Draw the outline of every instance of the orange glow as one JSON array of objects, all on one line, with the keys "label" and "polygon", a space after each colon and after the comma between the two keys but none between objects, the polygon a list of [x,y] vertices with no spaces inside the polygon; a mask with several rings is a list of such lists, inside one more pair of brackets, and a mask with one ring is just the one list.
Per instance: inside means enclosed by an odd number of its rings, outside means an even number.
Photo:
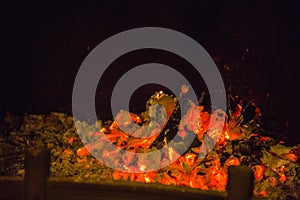
[{"label": "orange glow", "polygon": [[208,177],[208,185],[210,188],[214,188],[216,190],[220,190],[218,191],[225,190],[227,182],[227,175],[225,171],[221,168],[217,167],[211,167],[211,169],[208,174],[207,179]]},{"label": "orange glow", "polygon": [[163,93],[163,91],[159,91],[156,96],[157,99],[160,98]]},{"label": "orange glow", "polygon": [[147,173],[146,173],[142,176],[144,176],[144,179],[146,183],[150,183],[153,182],[154,177],[156,176],[156,172],[149,172]]},{"label": "orange glow", "polygon": [[242,112],[242,106],[239,104],[237,104],[236,113],[235,112],[236,116],[240,116]]},{"label": "orange glow", "polygon": [[[241,129],[233,129],[227,120],[224,127],[219,128],[218,124],[220,115],[204,111],[204,107],[193,104],[182,120],[183,126],[197,134],[197,138],[202,142],[209,129],[222,132],[218,142],[216,142],[216,148],[221,147],[216,151],[212,151],[204,158],[199,158],[200,146],[191,149],[181,156],[173,147],[168,148],[162,153],[160,162],[161,166],[170,161],[175,161],[171,164],[157,172],[146,172],[148,164],[152,162],[152,159],[138,160],[133,154],[129,154],[113,161],[116,166],[122,166],[130,172],[125,172],[114,170],[112,175],[114,180],[127,180],[148,183],[159,183],[167,185],[184,186],[205,190],[216,190],[225,191],[228,177],[227,170],[229,166],[239,166],[241,163],[239,155],[233,154],[221,162],[221,153],[225,152],[228,153],[235,152],[230,142],[245,136]],[[101,140],[108,139],[116,145],[116,146],[131,152],[143,152],[152,151],[151,146],[160,134],[160,129],[156,130],[157,134],[147,138],[141,138],[133,137],[119,129],[116,119],[109,128],[103,128],[98,132],[89,134]],[[258,164],[252,167],[256,181],[267,182],[274,187],[281,184],[285,184],[287,179],[285,174],[287,167],[283,165],[270,173],[265,166]],[[85,163],[89,154],[88,150],[92,151],[97,147],[87,143],[87,145],[77,150],[76,153],[83,164],[87,168],[91,167],[89,163]],[[300,156],[300,144],[298,150],[294,149],[290,152],[284,154],[285,158],[281,158],[297,163]],[[125,122],[129,127],[133,123],[142,123],[144,115],[136,115],[130,113],[131,121]],[[233,115],[233,121],[238,119],[242,112],[242,106],[238,103],[236,111]],[[266,197],[269,190],[260,188],[255,190],[255,194],[261,196]],[[108,149],[104,149],[101,153],[104,158],[111,157],[115,153]],[[187,134],[186,130],[182,128],[178,128],[178,134],[183,141]],[[263,137],[258,134],[250,134],[256,137],[255,140],[259,139],[265,141],[269,140],[269,137]],[[158,99],[165,95],[162,90],[154,94]],[[66,149],[63,154],[70,155],[75,154],[71,149]],[[200,110],[200,121],[195,121],[196,115]],[[76,138],[70,138],[67,143],[72,144]],[[129,173],[138,170],[144,173]],[[257,114],[261,114],[259,110],[256,110]],[[225,114],[226,119],[230,118]],[[137,162],[137,166],[132,165]]]},{"label": "orange glow", "polygon": [[63,153],[64,154],[69,155],[73,155],[74,154],[72,150],[69,149],[65,149]]},{"label": "orange glow", "polygon": [[257,180],[262,180],[263,179],[263,175],[265,170],[265,167],[262,165],[257,165],[253,167],[254,173],[254,175]]},{"label": "orange glow", "polygon": [[293,162],[297,162],[298,160],[298,156],[292,153],[286,153],[285,156],[289,161]]},{"label": "orange glow", "polygon": [[283,185],[285,183],[287,178],[286,178],[285,174],[281,173],[279,173],[280,179],[279,180]]},{"label": "orange glow", "polygon": [[267,192],[264,190],[263,190],[259,192],[259,195],[264,197],[267,196]]},{"label": "orange glow", "polygon": [[228,141],[230,139],[230,135],[229,137],[227,130],[225,133],[225,137]]},{"label": "orange glow", "polygon": [[100,132],[107,132],[108,130],[104,127],[100,129]]},{"label": "orange glow", "polygon": [[193,153],[187,153],[185,156],[185,160],[188,165],[191,166],[195,163],[195,162],[197,155]]},{"label": "orange glow", "polygon": [[76,139],[75,137],[70,137],[68,140],[68,144],[72,145],[73,143]]},{"label": "orange glow", "polygon": [[275,177],[271,177],[270,176],[269,181],[271,185],[272,186],[276,186],[277,185],[277,181]]},{"label": "orange glow", "polygon": [[204,190],[209,190],[209,188],[207,182],[205,178],[201,176],[194,176],[192,177],[191,178],[189,183],[190,185],[190,187],[195,188],[196,188]]},{"label": "orange glow", "polygon": [[145,176],[145,181],[146,183],[150,183],[151,181],[151,179],[149,177]]},{"label": "orange glow", "polygon": [[260,137],[260,140],[265,141],[269,138],[265,137],[262,137],[264,136]]},{"label": "orange glow", "polygon": [[[130,116],[131,120],[132,120],[137,123],[138,123],[142,122],[142,118],[140,116],[133,114],[130,113]],[[129,124],[132,122],[127,122],[129,126]]]},{"label": "orange glow", "polygon": [[76,151],[76,154],[80,157],[86,156],[89,155],[89,152],[85,146],[81,148]]},{"label": "orange glow", "polygon": [[231,157],[227,159],[225,163],[225,166],[228,166],[226,167],[231,166],[236,166],[240,165],[240,162],[238,158],[234,157]]}]

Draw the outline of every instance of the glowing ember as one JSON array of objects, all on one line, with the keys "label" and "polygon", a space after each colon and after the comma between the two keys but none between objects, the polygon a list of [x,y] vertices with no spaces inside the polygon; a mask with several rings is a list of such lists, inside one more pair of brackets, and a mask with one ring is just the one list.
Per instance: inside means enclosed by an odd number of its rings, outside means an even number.
[{"label": "glowing ember", "polygon": [[257,165],[253,167],[254,171],[254,175],[256,179],[260,181],[261,180],[263,179],[263,175],[265,170],[265,167],[261,165]]},{"label": "glowing ember", "polygon": [[[164,107],[167,112],[165,127],[153,127],[153,136],[146,138],[134,137],[122,131],[120,125],[130,127],[133,123],[141,126],[143,131],[150,122],[149,111],[139,114],[128,113],[131,120],[124,120],[125,111],[120,111],[115,121],[101,125],[89,125],[84,122],[76,121],[80,131],[87,133],[85,138],[79,138],[75,128],[73,118],[61,113],[52,113],[48,116],[29,115],[24,117],[25,121],[21,129],[20,136],[11,135],[12,141],[26,141],[26,146],[29,136],[24,133],[36,132],[40,134],[39,137],[52,152],[51,176],[72,176],[81,179],[104,179],[125,180],[146,183],[159,183],[167,185],[184,186],[206,190],[225,190],[227,182],[227,170],[229,166],[245,165],[253,169],[255,178],[254,194],[274,199],[286,199],[292,196],[296,199],[300,196],[300,167],[299,163],[300,151],[300,146],[286,145],[284,141],[269,137],[260,129],[256,120],[261,114],[259,109],[255,109],[256,117],[249,122],[243,122],[244,113],[246,109],[239,104],[234,111],[230,110],[227,114],[219,110],[208,112],[204,107],[191,103],[185,115],[181,117],[181,126],[178,126],[177,99],[160,91],[154,94],[149,101],[150,104],[158,103]],[[153,163],[153,159],[147,158],[139,159],[133,154],[116,157],[112,149],[101,147],[101,142],[107,140],[119,148],[115,151],[121,150],[140,153],[154,151],[168,145],[178,131],[179,138],[173,143],[178,148],[186,149],[184,154],[180,155],[175,148],[168,148],[159,155],[157,163]],[[114,166],[121,166],[126,172],[111,169],[107,167],[106,163],[101,163],[89,153],[95,151],[101,153],[102,157],[109,158]],[[162,165],[174,161],[167,166],[156,171],[147,172],[147,166],[154,164]],[[190,147],[186,147],[184,142],[188,134],[195,134],[195,139]],[[220,127],[220,118],[226,118],[225,127]],[[181,96],[187,92],[187,88],[183,88]],[[196,118],[196,112],[200,112],[200,119]],[[51,122],[55,122],[53,126],[48,124],[47,119]],[[220,137],[214,137],[216,133],[221,133]],[[34,140],[33,146],[41,142]],[[65,127],[56,130],[57,125]],[[143,173],[132,173],[140,170]],[[156,110],[151,115],[156,116]],[[207,133],[210,126],[210,134]],[[86,145],[82,146],[83,141]]]},{"label": "glowing ember", "polygon": [[225,131],[225,138],[228,140],[230,140],[230,136],[229,136],[227,131]]},{"label": "glowing ember", "polygon": [[164,92],[163,91],[159,91],[156,95],[157,100],[158,99],[162,96]]},{"label": "glowing ember", "polygon": [[[114,170],[113,178],[116,180],[128,180],[147,183],[151,183],[156,182],[169,185],[186,186],[207,190],[225,190],[227,182],[227,169],[229,166],[248,165],[253,169],[256,181],[263,182],[267,181],[271,188],[279,184],[284,185],[288,180],[286,174],[286,165],[289,162],[297,163],[298,159],[299,146],[292,150],[288,149],[279,155],[280,159],[286,159],[277,161],[273,165],[273,154],[280,153],[280,150],[276,150],[277,146],[273,146],[272,153],[265,152],[265,157],[262,158],[262,162],[257,160],[261,152],[255,150],[256,147],[252,148],[253,145],[260,146],[258,145],[274,141],[270,138],[265,136],[261,136],[257,133],[245,133],[241,124],[242,106],[238,104],[235,112],[229,116],[225,116],[224,112],[218,110],[212,113],[205,111],[203,107],[195,104],[191,104],[190,108],[185,116],[181,120],[181,127],[179,127],[178,134],[183,141],[189,131],[194,132],[197,138],[204,146],[210,143],[203,144],[204,138],[208,136],[213,140],[217,142],[213,151],[208,154],[205,158],[199,158],[200,147],[194,147],[181,156],[173,148],[169,148],[161,157],[161,163],[165,163],[179,156],[179,159],[167,167],[154,172],[141,173],[137,174]],[[115,121],[108,129],[102,128],[97,136],[99,138],[106,137],[110,139],[114,144],[127,150],[135,152],[151,150],[155,141],[158,137],[158,134],[148,138],[141,139],[132,137],[122,132]],[[116,159],[117,164],[123,164],[124,168],[134,171],[137,170],[130,163],[134,162],[135,156]],[[161,91],[155,94],[155,99],[162,102],[162,104],[165,108],[169,109],[167,118],[170,118],[174,108],[170,109],[164,101],[167,95]],[[140,171],[147,171],[147,166],[152,160],[138,160],[138,167]],[[83,147],[77,150],[77,155],[81,157],[88,154],[87,149],[92,150],[98,147],[88,146],[88,148]],[[135,123],[143,124],[144,116],[130,113],[131,119]],[[207,134],[209,126],[221,131],[220,138],[214,139],[214,134],[210,135]],[[261,196],[267,196],[269,190],[265,189],[255,188],[255,194]],[[218,125],[220,116],[228,118],[224,127],[220,129]],[[197,111],[200,111],[200,122],[194,123]],[[103,156],[108,157],[112,155],[109,150],[103,150]],[[254,110],[259,117],[261,114],[258,108]],[[166,137],[162,140],[165,146],[168,142]],[[126,126],[130,126],[131,122],[127,122]],[[165,134],[171,132],[168,129]],[[270,171],[270,167],[272,169],[278,171]],[[122,118],[121,114],[116,117]],[[177,101],[168,101],[172,103]],[[285,148],[280,146],[277,148]],[[105,132],[107,134],[100,134]]]}]

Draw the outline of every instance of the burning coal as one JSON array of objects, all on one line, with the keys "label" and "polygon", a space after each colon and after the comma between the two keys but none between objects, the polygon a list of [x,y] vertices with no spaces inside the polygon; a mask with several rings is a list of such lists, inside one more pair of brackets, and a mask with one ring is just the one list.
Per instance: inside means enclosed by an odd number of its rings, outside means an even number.
[{"label": "burning coal", "polygon": [[[255,185],[254,194],[272,199],[300,199],[300,166],[299,162],[300,150],[300,145],[289,145],[279,139],[267,136],[260,126],[260,117],[262,113],[252,102],[244,107],[238,103],[231,108],[228,113],[220,110],[209,110],[192,102],[188,102],[190,106],[185,115],[181,117],[179,106],[176,98],[162,92],[157,92],[147,101],[147,110],[140,114],[129,113],[123,110],[117,115],[115,121],[105,122],[100,121],[93,125],[82,122],[76,121],[78,127],[90,136],[86,138],[79,138],[72,117],[62,113],[52,113],[48,115],[25,115],[19,128],[16,117],[8,115],[5,124],[6,136],[1,139],[1,175],[24,176],[23,153],[29,148],[38,148],[45,146],[51,150],[51,175],[61,177],[71,176],[76,177],[81,181],[88,179],[99,181],[103,179],[126,180],[147,183],[159,183],[167,185],[184,186],[206,190],[217,190],[222,191],[226,189],[227,178],[227,170],[229,166],[245,165],[253,169],[255,177]],[[180,155],[175,149],[170,148],[160,154],[159,163],[154,163],[151,158],[140,160],[134,155],[123,157],[117,156],[109,149],[101,149],[101,141],[107,139],[121,150],[138,153],[155,151],[167,145],[173,140],[176,133],[180,136],[173,142],[177,149],[184,148],[184,154]],[[166,123],[154,124],[151,130],[153,133],[151,137],[145,138],[134,137],[127,134],[120,128],[121,125],[130,128],[132,123],[145,127],[151,123],[150,116],[155,116],[163,106],[166,112],[165,119]],[[169,165],[158,170],[147,172],[147,166],[162,164],[174,161]],[[100,163],[93,155],[94,151],[104,157],[110,157],[111,163]],[[188,134],[194,134],[195,138],[190,146],[185,146],[185,139]],[[106,166],[124,166],[127,172],[106,167]],[[149,106],[157,103],[162,106],[150,112]],[[200,113],[200,120],[195,120],[197,111]],[[221,134],[218,138],[213,134],[221,130]],[[125,114],[129,114],[131,120],[126,119]],[[143,173],[131,173],[137,171],[146,171]],[[249,109],[253,113],[249,119]],[[225,118],[225,126],[220,123]],[[181,118],[181,126],[177,125]],[[214,128],[209,131],[210,126]]]}]

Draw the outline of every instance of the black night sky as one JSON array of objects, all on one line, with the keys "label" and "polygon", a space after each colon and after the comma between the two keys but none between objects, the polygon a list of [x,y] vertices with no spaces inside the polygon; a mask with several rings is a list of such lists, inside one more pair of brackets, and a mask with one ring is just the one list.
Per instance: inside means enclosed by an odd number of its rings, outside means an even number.
[{"label": "black night sky", "polygon": [[[296,0],[280,1],[266,0],[260,1],[250,0],[240,1],[236,0],[222,1],[195,0],[185,1],[80,1],[51,1],[47,2],[39,1],[12,0],[0,2],[0,25],[1,58],[0,79],[0,111],[3,116],[6,112],[19,113],[45,113],[53,111],[59,111],[71,113],[71,100],[73,83],[78,69],[87,55],[94,47],[107,38],[122,31],[133,28],[149,26],[161,27],[173,29],[186,34],[200,43],[214,59],[224,79],[227,91],[234,95],[239,95],[246,101],[255,101],[262,109],[266,122],[266,127],[269,131],[287,133],[294,137],[300,138],[299,106],[300,100],[299,86],[300,48],[300,2]],[[162,51],[138,51],[121,57],[112,64],[102,80],[102,84],[108,89],[104,92],[96,95],[97,109],[102,119],[110,119],[108,110],[110,93],[114,83],[126,70],[140,64],[155,61],[186,70],[187,77],[191,72],[186,68],[186,63],[175,56]],[[152,91],[148,88],[138,98],[134,106],[138,112]],[[199,91],[204,88],[199,84]]]}]

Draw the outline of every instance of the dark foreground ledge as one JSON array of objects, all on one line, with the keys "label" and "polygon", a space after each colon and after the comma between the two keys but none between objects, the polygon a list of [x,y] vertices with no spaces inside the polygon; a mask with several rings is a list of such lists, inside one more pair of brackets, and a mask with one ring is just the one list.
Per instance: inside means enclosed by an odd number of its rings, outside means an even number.
[{"label": "dark foreground ledge", "polygon": [[49,172],[49,154],[44,149],[37,152],[29,152],[26,161],[26,166],[25,179],[18,177],[0,177],[0,199],[31,200],[77,200],[88,200],[97,199],[114,200],[118,199],[131,200],[138,200],[142,199],[147,200],[167,200],[165,199],[179,200],[183,199],[196,200],[253,200],[258,198],[252,197],[253,191],[253,172],[249,168],[242,166],[234,167],[230,167],[228,171],[228,176],[227,191],[222,192],[214,191],[206,191],[185,187],[169,186],[158,184],[150,184],[125,181],[115,181],[111,180],[94,182],[76,182],[75,178],[62,178],[52,177],[48,178]]}]

